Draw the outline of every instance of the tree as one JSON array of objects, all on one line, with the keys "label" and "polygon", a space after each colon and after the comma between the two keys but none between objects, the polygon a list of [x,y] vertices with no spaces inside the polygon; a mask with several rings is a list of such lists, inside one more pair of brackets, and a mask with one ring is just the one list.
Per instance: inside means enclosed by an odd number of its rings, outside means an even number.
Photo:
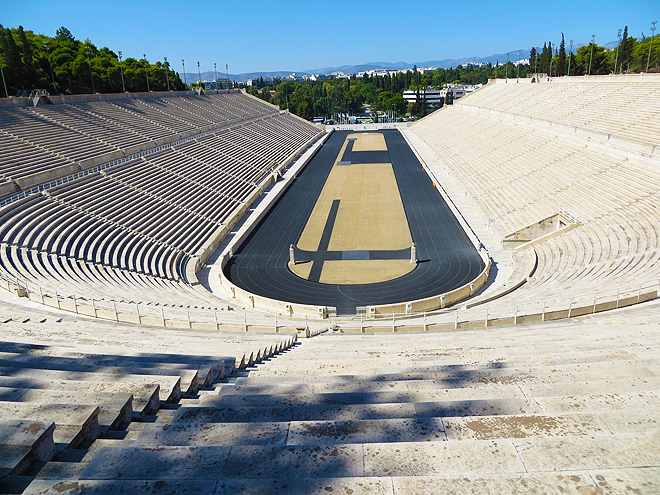
[{"label": "tree", "polygon": [[538,69],[539,73],[545,73],[550,74],[550,64],[553,57],[552,54],[552,46],[550,42],[547,46],[544,42],[542,53],[540,57]]},{"label": "tree", "polygon": [[60,41],[75,41],[75,39],[72,34],[66,27],[62,26],[56,32],[56,39]]},{"label": "tree", "polygon": [[532,47],[530,50],[529,64],[531,68],[537,66],[538,62],[537,57],[538,59],[538,54],[536,48]]},{"label": "tree", "polygon": [[625,71],[629,71],[632,61],[633,48],[636,40],[632,37],[628,36],[628,26],[625,26],[621,43],[620,43],[618,59],[619,57],[619,65],[621,68],[621,72]]},{"label": "tree", "polygon": [[558,76],[565,76],[567,72],[567,60],[565,48],[565,44],[564,33],[562,35],[556,62],[556,69],[555,74]]}]

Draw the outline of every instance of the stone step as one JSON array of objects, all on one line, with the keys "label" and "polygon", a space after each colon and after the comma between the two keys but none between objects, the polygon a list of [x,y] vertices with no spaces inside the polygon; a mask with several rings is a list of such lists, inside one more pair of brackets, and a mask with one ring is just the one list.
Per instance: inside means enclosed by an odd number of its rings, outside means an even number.
[{"label": "stone step", "polygon": [[599,380],[606,376],[616,379],[644,376],[658,376],[660,372],[660,362],[656,359],[579,364],[571,364],[548,366],[509,367],[506,363],[495,362],[485,366],[448,365],[433,366],[423,365],[410,369],[398,369],[394,367],[374,369],[358,374],[341,374],[340,371],[355,371],[355,368],[321,370],[298,365],[279,370],[263,368],[250,373],[249,377],[239,377],[235,383],[239,385],[255,385],[297,383],[332,383],[419,380],[435,380],[445,384],[445,388],[454,385],[464,385],[481,382],[517,384],[536,383],[552,383],[575,380]]},{"label": "stone step", "polygon": [[113,430],[125,428],[131,421],[133,417],[133,410],[132,406],[133,395],[125,393],[100,393],[76,391],[54,391],[38,389],[11,389],[0,387],[0,404],[4,402],[14,402],[34,404],[50,404],[54,403],[98,406],[100,410],[98,419],[101,430],[111,429]]},{"label": "stone step", "polygon": [[125,373],[117,374],[109,373],[107,369],[91,372],[80,371],[76,372],[56,370],[16,369],[11,376],[0,376],[0,382],[3,386],[28,388],[30,383],[55,383],[60,384],[71,381],[90,382],[96,384],[114,384],[131,385],[149,385],[158,384],[160,388],[160,398],[165,402],[171,403],[179,400],[181,396],[181,377],[166,375],[148,375]]},{"label": "stone step", "polygon": [[281,478],[368,477],[399,476],[460,475],[491,473],[530,473],[547,471],[547,466],[557,466],[559,470],[573,471],[593,469],[628,469],[660,465],[660,452],[656,447],[660,441],[660,428],[640,434],[600,434],[571,437],[527,438],[508,440],[476,440],[413,442],[288,446],[130,447],[102,448],[82,473],[81,479],[166,480]]},{"label": "stone step", "polygon": [[576,413],[483,416],[426,417],[422,418],[328,421],[255,422],[249,423],[201,423],[145,424],[136,445],[144,446],[227,445],[321,445],[347,443],[372,443],[441,440],[486,440],[512,438],[588,435],[610,433],[632,433],[659,428],[654,406],[646,409],[633,408],[611,411]]},{"label": "stone step", "polygon": [[[279,356],[277,362],[281,363],[310,358],[319,362],[351,360],[356,359],[364,360],[394,357],[400,359],[423,360],[438,360],[462,358],[481,359],[499,355],[506,356],[510,359],[530,359],[530,347],[534,351],[532,356],[544,359],[588,359],[604,355],[615,356],[642,353],[648,350],[632,342],[619,342],[620,339],[598,340],[594,338],[584,342],[576,341],[574,335],[564,341],[559,338],[552,339],[550,335],[546,336],[547,341],[536,339],[531,343],[526,339],[513,339],[509,336],[494,340],[490,345],[481,338],[476,345],[473,339],[458,343],[452,333],[452,340],[445,342],[436,337],[434,340],[422,341],[416,338],[412,342],[406,341],[383,344],[376,340],[372,342],[360,342],[347,349],[345,342],[335,342],[330,345],[316,344],[312,347],[299,347],[294,352]],[[658,338],[653,338],[653,343],[657,343]],[[650,343],[646,337],[646,344]]]},{"label": "stone step", "polygon": [[536,413],[542,412],[533,400],[517,398],[487,399],[456,401],[444,401],[409,403],[327,404],[315,404],[291,406],[278,406],[265,402],[259,406],[247,407],[234,406],[202,407],[181,407],[173,418],[172,422],[213,423],[276,422],[325,420],[395,419],[458,416],[477,416]]},{"label": "stone step", "polygon": [[[456,400],[480,398],[529,397],[544,396],[588,395],[608,393],[627,393],[633,391],[660,391],[660,377],[654,376],[619,379],[605,379],[590,381],[565,381],[537,384],[502,385],[485,380],[472,383],[448,383],[438,380],[404,380],[361,382],[298,383],[250,385],[251,381],[238,378],[238,382],[246,385],[222,385],[218,395],[294,394],[347,393],[401,392],[419,392],[432,391],[437,394],[445,394],[447,400]],[[459,385],[453,388],[442,388],[450,385]]]},{"label": "stone step", "polygon": [[[421,468],[417,474],[434,474],[453,471],[445,466],[443,472],[439,461],[435,465],[423,460],[435,452],[435,458],[452,459],[452,466],[457,467],[463,463],[472,465],[473,469],[500,472],[525,472],[511,442],[502,445],[492,442],[472,441],[468,442],[418,442],[387,444],[367,444],[316,446],[254,446],[162,447],[155,449],[150,447],[112,448],[102,449],[82,473],[81,479],[168,479],[173,480],[206,479],[293,478],[300,476],[313,478],[324,477],[351,477],[372,476],[369,470],[374,471],[374,476],[387,476],[382,469],[393,468],[407,456],[419,463]],[[375,465],[370,468],[364,465],[371,460]],[[419,453],[413,454],[415,448]]]},{"label": "stone step", "polygon": [[32,359],[25,363],[15,359],[0,359],[0,373],[15,376],[23,376],[27,370],[42,371],[56,371],[75,374],[80,373],[105,373],[115,375],[123,374],[153,376],[152,381],[158,381],[158,376],[167,376],[180,377],[181,381],[180,386],[183,393],[194,394],[199,388],[198,378],[199,370],[155,368],[124,367],[104,366],[91,362],[87,363],[50,361],[38,359]]},{"label": "stone step", "polygon": [[[472,389],[431,389],[409,392],[356,392],[269,394],[242,395],[238,394],[220,394],[216,396],[204,396],[199,401],[199,407],[254,407],[258,406],[277,407],[316,405],[360,404],[395,403],[417,403],[439,401],[459,401],[481,399],[495,399],[524,398],[520,390],[515,387],[501,387],[495,392],[500,392],[499,397],[495,397],[488,391],[482,391],[476,392]],[[511,393],[506,395],[505,391]]]},{"label": "stone step", "polygon": [[646,376],[642,377],[621,379],[608,379],[588,381],[571,381],[543,384],[519,385],[525,396],[529,397],[536,396],[542,397],[587,395],[611,393],[628,393],[636,391],[644,392],[647,391],[660,391],[660,376]]},{"label": "stone step", "polygon": [[35,476],[35,479],[42,480],[50,480],[77,479],[87,465],[87,463],[58,461],[52,460],[44,465]]},{"label": "stone step", "polygon": [[581,495],[588,493],[656,493],[660,485],[660,467],[625,469],[600,469],[576,471],[503,474],[484,473],[477,474],[421,476],[314,478],[300,476],[293,478],[202,480],[91,480],[66,479],[62,480],[34,480],[24,494],[61,495],[65,493],[93,495],[115,495],[119,493],[133,493],[137,494],[170,493],[233,495],[294,493],[298,495],[314,495],[324,493],[333,493],[357,495],[404,495],[429,493],[445,493],[455,495],[472,495],[476,493],[492,495],[520,493],[542,493],[546,495]]},{"label": "stone step", "polygon": [[[9,397],[20,395],[27,390],[38,391],[54,394],[60,393],[109,394],[123,393],[134,395],[132,404],[134,415],[150,414],[159,408],[159,384],[131,384],[70,380],[39,380],[35,379],[18,381],[10,377],[0,377],[0,387],[7,390],[16,390]],[[18,388],[8,386],[16,383],[21,384]],[[2,398],[7,396],[0,392]]]},{"label": "stone step", "polygon": [[6,419],[3,414],[3,418],[0,422],[0,479],[9,476],[21,475],[32,463],[49,461],[56,453],[53,435],[56,425],[52,422],[33,421],[18,419]]},{"label": "stone step", "polygon": [[2,402],[0,406],[0,417],[6,420],[26,420],[46,422],[54,422],[56,426],[53,436],[55,443],[59,444],[58,451],[62,448],[75,448],[90,442],[99,435],[99,425],[98,421],[99,411],[98,406],[67,404],[37,404]]},{"label": "stone step", "polygon": [[[233,369],[235,358],[230,357],[224,358],[219,357],[191,356],[183,354],[167,354],[127,355],[119,349],[117,355],[107,354],[113,350],[100,346],[94,346],[103,350],[103,354],[76,351],[78,346],[39,346],[24,344],[9,343],[10,345],[0,346],[4,351],[0,352],[0,367],[5,363],[16,362],[24,364],[29,367],[34,360],[39,360],[39,367],[48,366],[54,369],[68,369],[72,366],[80,367],[91,366],[106,366],[110,368],[137,368],[175,370],[197,370],[204,379],[201,386],[205,386],[225,376],[225,369]],[[209,374],[209,368],[214,371]]]},{"label": "stone step", "polygon": [[[405,380],[403,381],[384,381],[353,383],[285,384],[281,385],[223,385],[215,395],[224,397],[236,395],[241,396],[258,396],[262,394],[289,395],[303,395],[331,393],[337,394],[342,393],[352,394],[407,393],[414,395],[433,394],[441,400],[460,400],[480,398],[493,398],[524,397],[520,387],[516,385],[504,385],[479,382],[462,387],[448,388],[442,388],[442,383],[432,380]],[[214,397],[213,393],[207,396]]]},{"label": "stone step", "polygon": [[[0,493],[5,494],[22,494],[33,480],[35,476],[27,475],[10,475],[0,480]],[[28,473],[30,470],[28,468]]]},{"label": "stone step", "polygon": [[551,414],[571,411],[575,412],[590,411],[611,411],[635,409],[653,409],[660,410],[660,393],[652,391],[646,392],[638,392],[631,394],[599,394],[580,396],[569,396],[537,397],[535,401],[544,412]]},{"label": "stone step", "polygon": [[171,494],[201,495],[218,494],[215,486],[219,483],[215,480],[185,480],[181,481],[173,480],[142,480],[138,481],[130,480],[103,480],[99,481],[89,480],[80,480],[76,477],[64,478],[41,479],[37,476],[23,493],[27,495],[61,495],[65,494],[92,495],[116,495],[120,493],[152,495],[156,493]]}]

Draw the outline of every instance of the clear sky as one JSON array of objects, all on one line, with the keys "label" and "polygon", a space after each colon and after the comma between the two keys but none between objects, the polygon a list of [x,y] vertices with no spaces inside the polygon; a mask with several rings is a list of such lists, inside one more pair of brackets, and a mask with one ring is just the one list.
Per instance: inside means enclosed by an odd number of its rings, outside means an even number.
[{"label": "clear sky", "polygon": [[660,2],[656,0],[602,0],[598,2],[581,0],[536,1],[524,0],[501,2],[481,0],[460,2],[372,0],[273,0],[188,2],[179,0],[140,1],[116,0],[4,0],[0,13],[0,22],[6,27],[18,27],[53,36],[60,26],[66,26],[78,40],[90,38],[97,47],[106,46],[114,51],[122,50],[125,57],[141,58],[144,52],[152,63],[166,56],[175,70],[181,71],[181,59],[186,59],[186,72],[196,72],[198,60],[203,71],[213,70],[214,61],[222,68],[228,63],[230,73],[283,70],[296,71],[373,62],[416,62],[488,55],[538,46],[548,41],[559,42],[563,31],[567,40],[587,44],[594,33],[598,44],[616,41],[618,29],[628,25],[632,36],[650,35],[651,21],[660,19]]}]

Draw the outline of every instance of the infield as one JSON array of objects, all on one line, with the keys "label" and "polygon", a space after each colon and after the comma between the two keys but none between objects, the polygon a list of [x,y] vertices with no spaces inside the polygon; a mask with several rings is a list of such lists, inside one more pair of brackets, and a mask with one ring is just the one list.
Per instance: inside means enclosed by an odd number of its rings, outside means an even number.
[{"label": "infield", "polygon": [[347,135],[306,225],[296,245],[301,250],[313,252],[367,252],[358,259],[346,254],[339,259],[325,259],[317,256],[313,263],[323,265],[312,270],[308,259],[298,259],[296,264],[289,264],[289,268],[298,276],[310,280],[333,284],[375,283],[393,279],[412,271],[415,265],[404,259],[371,259],[368,253],[372,251],[395,251],[410,248],[412,239],[404,207],[391,163],[360,163],[372,152],[387,152],[387,146],[382,133],[364,133]]}]

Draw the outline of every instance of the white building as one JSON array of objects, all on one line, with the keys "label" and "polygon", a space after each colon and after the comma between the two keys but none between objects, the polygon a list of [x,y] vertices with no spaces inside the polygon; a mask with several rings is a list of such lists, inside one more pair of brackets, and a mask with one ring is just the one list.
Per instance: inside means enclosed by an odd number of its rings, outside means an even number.
[{"label": "white building", "polygon": [[[445,101],[448,92],[451,92],[454,100],[458,99],[482,87],[482,84],[474,85],[449,84],[444,88],[439,90],[428,88],[425,90],[420,90],[420,97],[425,97],[428,104],[433,105],[437,105]],[[415,102],[417,97],[417,90],[406,90],[403,94],[404,99],[408,102],[411,103]]]},{"label": "white building", "polygon": [[[445,90],[427,89],[425,90],[420,90],[419,92],[420,98],[426,98],[427,103],[431,105],[437,105],[444,101],[447,91]],[[404,99],[409,103],[413,103],[416,101],[418,92],[415,90],[406,90],[403,94]]]}]

